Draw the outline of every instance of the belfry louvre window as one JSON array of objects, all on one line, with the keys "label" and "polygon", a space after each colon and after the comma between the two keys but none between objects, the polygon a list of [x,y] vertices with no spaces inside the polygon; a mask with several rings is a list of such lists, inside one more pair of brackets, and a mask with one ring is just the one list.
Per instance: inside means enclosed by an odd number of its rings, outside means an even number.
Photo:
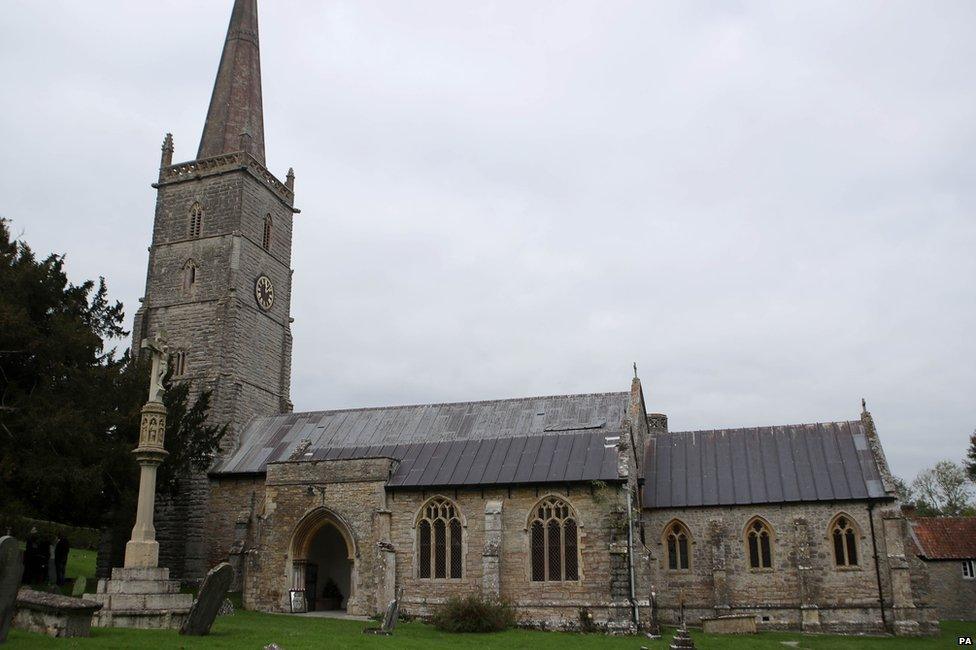
[{"label": "belfry louvre window", "polygon": [[686,526],[680,522],[676,521],[668,525],[666,531],[665,540],[667,548],[669,570],[687,570],[690,566],[690,542],[691,536]]},{"label": "belfry louvre window", "polygon": [[771,529],[767,522],[759,518],[754,518],[747,526],[747,547],[750,567],[754,569],[768,568],[772,568],[771,545]]},{"label": "belfry louvre window", "polygon": [[186,365],[187,353],[183,350],[179,350],[173,354],[171,359],[172,369],[172,376],[177,377],[184,375],[186,371]]},{"label": "belfry louvre window", "polygon": [[463,562],[463,529],[456,504],[443,497],[434,497],[423,506],[418,517],[417,528],[417,574],[419,578],[448,579],[458,579],[462,578]]},{"label": "belfry louvre window", "polygon": [[203,208],[199,203],[194,203],[190,208],[189,231],[189,236],[193,238],[197,238],[201,236],[202,230]]},{"label": "belfry louvre window", "polygon": [[534,509],[529,527],[530,533],[530,548],[531,580],[536,581],[574,581],[579,579],[579,557],[578,524],[575,513],[568,503],[558,497],[547,497]]},{"label": "belfry louvre window", "polygon": [[270,250],[271,244],[273,221],[271,216],[269,213],[265,218],[264,225],[262,245],[265,250]]},{"label": "belfry louvre window", "polygon": [[857,532],[851,520],[845,514],[836,518],[831,528],[831,534],[835,563],[837,567],[858,566]]}]

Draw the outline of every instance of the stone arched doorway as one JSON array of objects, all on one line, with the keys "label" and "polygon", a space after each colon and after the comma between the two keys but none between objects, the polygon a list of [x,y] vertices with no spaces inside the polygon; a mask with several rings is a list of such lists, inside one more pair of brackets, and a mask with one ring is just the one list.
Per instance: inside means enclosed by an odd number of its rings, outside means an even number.
[{"label": "stone arched doorway", "polygon": [[356,559],[357,553],[354,539],[349,528],[341,518],[330,510],[323,507],[307,513],[296,527],[291,546],[291,564],[292,588],[304,590],[309,611],[329,609],[347,609],[351,600],[357,595]]}]

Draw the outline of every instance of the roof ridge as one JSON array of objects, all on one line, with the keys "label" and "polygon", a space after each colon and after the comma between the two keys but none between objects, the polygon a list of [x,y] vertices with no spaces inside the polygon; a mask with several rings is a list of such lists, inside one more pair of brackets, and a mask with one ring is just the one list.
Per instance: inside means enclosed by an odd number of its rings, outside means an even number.
[{"label": "roof ridge", "polygon": [[625,391],[586,393],[530,396],[484,400],[446,402],[438,402],[347,408],[329,409],[283,413],[254,419],[255,421],[268,420],[284,417],[331,413],[341,413],[386,410],[407,408],[452,406],[482,404],[488,404],[506,402],[516,402],[546,399],[580,397],[629,396],[629,392]]},{"label": "roof ridge", "polygon": [[838,420],[836,421],[812,422],[770,425],[761,425],[741,427],[705,429],[700,429],[681,431],[669,431],[666,433],[674,435],[681,434],[710,433],[723,431],[727,431],[731,432],[770,428],[789,428],[815,426],[837,424],[861,424],[861,420]]}]

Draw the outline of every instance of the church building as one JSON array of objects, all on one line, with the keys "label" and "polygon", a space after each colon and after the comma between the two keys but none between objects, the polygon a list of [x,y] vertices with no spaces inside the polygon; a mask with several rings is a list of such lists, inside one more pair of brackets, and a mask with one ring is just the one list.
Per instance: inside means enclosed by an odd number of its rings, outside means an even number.
[{"label": "church building", "polygon": [[164,139],[145,295],[133,325],[135,341],[166,332],[174,379],[212,391],[212,422],[229,424],[219,459],[208,473],[186,478],[179,499],[159,498],[156,523],[162,564],[185,581],[197,580],[218,561],[232,562],[245,607],[268,612],[336,608],[367,616],[378,612],[402,589],[401,610],[426,617],[450,596],[478,593],[510,600],[522,624],[552,629],[578,627],[583,618],[612,629],[633,629],[649,620],[652,600],[663,623],[741,614],[756,619],[760,628],[842,632],[934,633],[938,626],[918,587],[920,577],[907,560],[909,533],[873,419],[866,409],[850,421],[693,432],[670,432],[666,415],[650,412],[639,377],[621,377],[621,392],[293,413],[289,393],[292,346],[290,322],[295,176],[289,168],[284,181],[269,170],[265,158],[257,0],[235,0],[199,149],[194,160],[173,164],[173,137]]}]

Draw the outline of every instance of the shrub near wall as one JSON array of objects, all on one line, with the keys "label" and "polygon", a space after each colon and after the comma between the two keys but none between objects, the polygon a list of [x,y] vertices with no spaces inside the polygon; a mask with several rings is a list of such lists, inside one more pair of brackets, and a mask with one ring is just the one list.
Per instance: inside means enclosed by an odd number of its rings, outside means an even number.
[{"label": "shrub near wall", "polygon": [[464,597],[451,597],[435,614],[432,619],[433,626],[442,631],[456,633],[478,633],[503,631],[514,626],[515,622],[514,610],[508,603],[502,600],[486,599],[475,593]]},{"label": "shrub near wall", "polygon": [[99,542],[100,532],[96,529],[77,527],[41,520],[24,517],[11,517],[0,519],[0,535],[10,534],[20,540],[26,540],[32,528],[36,528],[38,536],[49,542],[53,542],[61,533],[67,538],[72,548],[96,550]]}]

